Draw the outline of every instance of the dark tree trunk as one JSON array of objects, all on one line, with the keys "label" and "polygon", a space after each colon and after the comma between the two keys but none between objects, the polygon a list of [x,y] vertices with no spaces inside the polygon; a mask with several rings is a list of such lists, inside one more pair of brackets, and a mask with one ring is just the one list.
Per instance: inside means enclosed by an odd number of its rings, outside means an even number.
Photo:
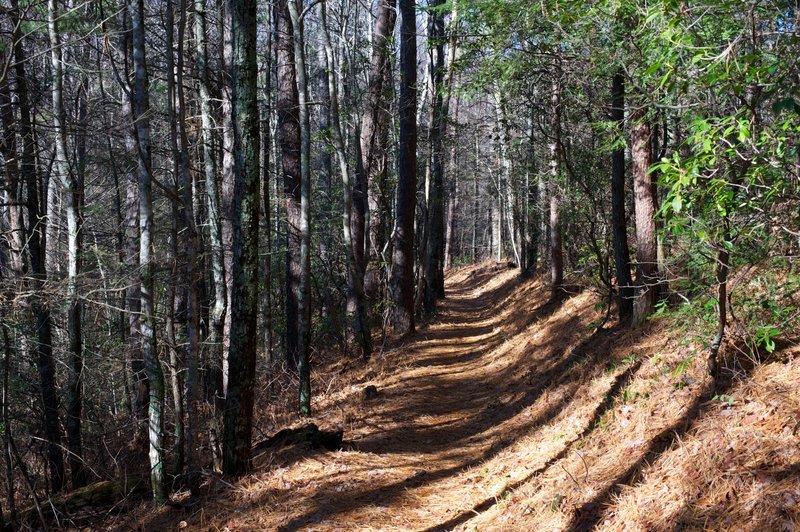
[{"label": "dark tree trunk", "polygon": [[295,61],[293,31],[288,10],[288,0],[280,0],[275,6],[275,12],[277,60],[277,111],[285,198],[286,202],[287,234],[285,290],[286,304],[286,361],[290,369],[296,369],[299,355],[299,341],[297,330],[299,315],[297,294],[299,289],[301,271],[300,252],[301,182],[299,100],[296,82]]},{"label": "dark tree trunk", "polygon": [[[41,291],[48,276],[45,265],[46,237],[47,232],[46,219],[42,214],[39,180],[36,163],[34,135],[26,70],[27,58],[20,40],[15,40],[14,50],[16,87],[20,113],[19,122],[19,132],[22,143],[21,174],[26,186],[27,198],[26,205],[28,213],[30,237],[28,243],[32,274],[31,285],[35,292]],[[42,398],[44,434],[47,441],[47,459],[52,491],[60,491],[64,483],[64,464],[61,446],[61,437],[55,377],[55,363],[52,350],[52,324],[50,310],[46,302],[34,298],[31,306],[35,319],[37,336],[35,344],[39,374],[40,393]],[[16,1],[12,13],[17,13]]]},{"label": "dark tree trunk", "polygon": [[399,109],[400,135],[397,194],[395,243],[392,261],[391,298],[394,305],[392,320],[394,330],[402,335],[414,330],[414,250],[413,246],[417,171],[417,128],[416,117],[417,95],[417,60],[415,4],[413,0],[399,0],[401,18],[400,69],[401,76]]},{"label": "dark tree trunk", "polygon": [[[618,309],[620,322],[630,319],[633,313],[633,291],[630,267],[630,254],[628,245],[625,206],[625,153],[624,146],[612,151],[611,194],[612,225],[618,294]],[[616,123],[618,134],[622,134],[624,126],[624,78],[622,72],[618,72],[613,76],[612,87],[612,99],[611,118]]]},{"label": "dark tree trunk", "polygon": [[388,213],[384,207],[387,194],[386,177],[388,133],[387,129],[388,115],[386,108],[388,99],[386,93],[391,89],[386,82],[389,76],[390,54],[389,38],[393,35],[396,17],[396,0],[378,0],[375,24],[373,33],[372,52],[365,108],[362,118],[360,142],[361,152],[361,165],[367,181],[369,209],[370,215],[367,248],[369,262],[365,274],[365,294],[371,298],[376,298],[386,274],[383,253],[386,237],[386,226]]},{"label": "dark tree trunk", "polygon": [[257,85],[258,68],[256,58],[256,0],[229,0],[228,15],[233,36],[232,47],[232,60],[229,66],[232,86],[234,140],[233,277],[231,300],[231,334],[228,361],[228,386],[225,400],[223,472],[236,476],[249,470],[252,439],[252,423],[254,407],[255,366],[257,351],[257,334],[259,270],[258,244],[260,191],[259,170],[259,119]]},{"label": "dark tree trunk", "polygon": [[435,311],[437,300],[440,296],[440,285],[443,285],[443,267],[441,250],[444,244],[444,167],[442,157],[442,141],[444,120],[443,103],[444,61],[444,24],[443,15],[437,8],[445,2],[441,0],[430,0],[431,10],[428,14],[428,37],[430,60],[429,68],[432,85],[431,103],[432,119],[429,132],[430,166],[431,178],[428,202],[426,246],[424,260],[425,277],[424,310],[429,314]]}]

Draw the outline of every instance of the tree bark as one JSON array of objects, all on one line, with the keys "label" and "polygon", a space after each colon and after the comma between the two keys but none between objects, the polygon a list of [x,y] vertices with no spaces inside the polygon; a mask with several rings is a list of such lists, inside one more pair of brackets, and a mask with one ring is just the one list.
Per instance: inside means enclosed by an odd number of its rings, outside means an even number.
[{"label": "tree bark", "polygon": [[399,9],[401,16],[400,70],[401,74],[399,111],[400,128],[395,240],[392,261],[391,288],[391,300],[394,305],[393,310],[392,322],[395,333],[404,334],[414,331],[414,295],[413,291],[414,277],[414,251],[413,247],[417,170],[417,126],[416,117],[417,95],[417,70],[416,20],[413,0],[399,0]]},{"label": "tree bark", "polygon": [[153,254],[153,216],[151,150],[149,117],[150,113],[148,79],[145,50],[144,0],[130,0],[134,78],[134,86],[131,94],[135,123],[138,159],[139,227],[139,251],[141,298],[141,341],[144,364],[150,386],[148,416],[149,454],[153,499],[156,506],[163,505],[167,499],[167,492],[164,465],[164,378],[156,348],[154,297],[154,276],[155,262]]},{"label": "tree bark", "polygon": [[[81,381],[83,358],[83,343],[81,323],[82,304],[79,299],[77,283],[81,265],[80,255],[81,235],[80,204],[81,189],[78,178],[70,171],[67,150],[66,115],[63,98],[63,54],[58,23],[59,15],[56,0],[48,0],[48,29],[51,52],[51,61],[53,72],[52,93],[53,130],[55,138],[55,152],[54,173],[64,190],[68,232],[67,301],[67,327],[69,338],[69,374],[67,390],[65,427],[66,429],[72,482],[75,488],[85,484],[81,438],[81,414],[82,406]],[[85,141],[82,148],[85,155]],[[81,142],[77,147],[81,151]]]},{"label": "tree bark", "polygon": [[[630,254],[628,246],[625,206],[625,153],[624,146],[612,151],[611,193],[612,225],[618,294],[618,311],[620,321],[625,321],[631,318],[633,311],[633,290],[630,267]],[[622,72],[618,72],[613,76],[612,85],[612,99],[611,118],[615,122],[619,134],[622,134],[624,126],[624,78]]]},{"label": "tree bark", "polygon": [[[205,343],[209,346],[207,376],[207,381],[214,411],[211,429],[213,433],[211,439],[218,442],[220,434],[219,419],[222,409],[221,402],[223,398],[222,373],[223,345],[225,316],[227,311],[227,287],[225,277],[224,253],[222,239],[221,214],[219,187],[213,137],[214,125],[211,104],[211,93],[209,83],[205,0],[195,0],[194,28],[202,126],[202,140],[203,170],[205,179],[207,210],[207,221],[211,251],[211,270],[213,286],[213,304],[210,314],[209,335]],[[215,470],[221,470],[221,455],[217,445],[212,445],[212,453]]]},{"label": "tree bark", "polygon": [[436,302],[440,295],[440,287],[443,283],[443,267],[441,249],[444,244],[444,169],[442,147],[445,116],[443,107],[444,69],[444,18],[438,7],[444,4],[444,0],[431,0],[429,4],[428,21],[428,42],[430,59],[429,66],[432,92],[431,97],[431,126],[429,130],[430,165],[431,177],[427,209],[426,245],[424,259],[425,279],[424,310],[428,315],[436,310]]},{"label": "tree bark", "polygon": [[560,176],[561,140],[561,67],[559,61],[554,70],[552,84],[550,127],[552,137],[550,147],[550,214],[549,221],[550,243],[550,282],[554,297],[560,295],[560,290],[563,283],[563,248],[559,207],[560,195],[560,188],[559,184]]},{"label": "tree bark", "polygon": [[299,98],[297,91],[293,31],[288,10],[288,0],[280,0],[275,6],[275,10],[278,85],[277,106],[286,211],[287,234],[285,285],[286,315],[285,321],[286,333],[285,345],[287,366],[292,370],[296,370],[299,356],[299,339],[297,335],[299,315],[298,300],[301,266],[300,258],[301,176]]},{"label": "tree bark", "polygon": [[636,223],[636,237],[637,243],[636,260],[637,264],[636,277],[636,289],[633,311],[632,326],[639,326],[654,310],[658,295],[658,275],[656,229],[655,215],[656,211],[656,186],[653,176],[649,171],[651,154],[651,131],[644,109],[635,109],[629,114],[632,124],[631,141],[632,173],[633,177]]},{"label": "tree bark", "polygon": [[[19,110],[19,133],[22,144],[20,171],[26,187],[26,208],[28,212],[30,237],[28,241],[32,278],[31,283],[34,293],[41,292],[47,280],[45,257],[46,253],[47,218],[43,216],[39,190],[39,177],[36,164],[35,143],[29,92],[25,67],[28,63],[21,39],[14,39],[15,79]],[[43,412],[43,428],[47,444],[46,457],[52,491],[57,492],[62,489],[65,477],[55,377],[55,362],[52,350],[52,324],[49,306],[38,297],[34,297],[31,306],[35,320],[36,340],[35,345]],[[17,0],[12,0],[12,14],[16,17],[18,13]]]},{"label": "tree bark", "polygon": [[228,356],[228,386],[225,400],[223,472],[235,476],[249,470],[252,440],[252,424],[254,408],[255,367],[257,352],[257,338],[259,269],[258,241],[259,231],[260,184],[259,152],[260,140],[257,84],[258,68],[256,58],[256,23],[257,7],[256,0],[229,0],[228,14],[232,33],[232,60],[229,66],[232,88],[234,138],[233,279],[231,298],[231,326],[230,349]]},{"label": "tree bark", "polygon": [[376,298],[386,276],[385,259],[383,255],[386,238],[387,213],[385,207],[385,198],[388,193],[386,180],[387,166],[388,134],[387,125],[389,115],[386,108],[388,104],[387,92],[392,89],[388,85],[391,52],[389,39],[393,35],[396,18],[396,0],[378,0],[372,43],[372,50],[365,108],[362,115],[360,140],[362,168],[367,180],[369,211],[369,228],[367,241],[368,263],[365,274],[365,292],[368,298]]},{"label": "tree bark", "polygon": [[299,225],[300,247],[300,266],[297,299],[298,318],[297,327],[297,368],[299,380],[299,413],[308,417],[311,413],[311,402],[309,349],[311,320],[310,279],[310,240],[311,236],[310,219],[311,183],[310,171],[311,157],[311,147],[307,73],[305,58],[304,25],[300,13],[302,5],[293,0],[289,0],[288,5],[293,31],[295,66],[295,78],[297,86],[300,136],[300,212]]}]

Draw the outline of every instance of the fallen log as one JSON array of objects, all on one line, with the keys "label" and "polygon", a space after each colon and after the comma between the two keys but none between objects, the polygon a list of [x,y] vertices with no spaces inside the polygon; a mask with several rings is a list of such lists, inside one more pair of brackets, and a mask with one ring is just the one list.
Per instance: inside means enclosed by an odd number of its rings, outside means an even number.
[{"label": "fallen log", "polygon": [[[106,508],[116,506],[122,501],[133,495],[140,496],[146,495],[150,489],[149,477],[144,476],[132,476],[122,479],[99,481],[67,493],[53,497],[48,501],[44,499],[41,502],[41,509],[44,519],[58,522],[67,517],[96,508]],[[32,507],[25,510],[20,513],[18,524],[25,527],[36,528],[41,525],[36,508]]]},{"label": "fallen log", "polygon": [[343,431],[322,431],[315,424],[311,423],[301,427],[292,429],[284,429],[280,431],[273,436],[256,444],[253,448],[253,452],[259,452],[271,448],[278,448],[291,445],[308,444],[311,449],[315,449],[324,448],[332,451],[341,449],[342,445]]}]

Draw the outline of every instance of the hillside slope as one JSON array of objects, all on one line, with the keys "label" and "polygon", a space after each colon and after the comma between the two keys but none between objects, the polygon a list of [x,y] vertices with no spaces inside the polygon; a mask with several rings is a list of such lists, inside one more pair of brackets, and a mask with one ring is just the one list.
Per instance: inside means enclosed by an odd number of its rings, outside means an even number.
[{"label": "hillside slope", "polygon": [[[800,413],[800,361],[787,351],[773,362],[758,366],[750,377],[734,383],[721,400],[707,400],[710,383],[697,356],[702,347],[671,331],[667,320],[653,320],[634,332],[608,324],[600,331],[596,297],[585,291],[555,303],[548,300],[549,290],[537,280],[519,281],[516,271],[480,265],[453,272],[447,280],[447,296],[436,319],[411,338],[375,357],[366,368],[345,372],[337,367],[319,371],[314,421],[322,427],[343,427],[347,449],[335,452],[290,448],[257,456],[255,473],[235,483],[209,482],[209,495],[179,511],[169,507],[154,513],[143,508],[109,524],[110,528],[242,530],[451,530],[581,530],[748,529],[793,530],[800,522],[800,448],[795,431]],[[368,384],[377,387],[378,396],[367,400],[362,392]]]}]

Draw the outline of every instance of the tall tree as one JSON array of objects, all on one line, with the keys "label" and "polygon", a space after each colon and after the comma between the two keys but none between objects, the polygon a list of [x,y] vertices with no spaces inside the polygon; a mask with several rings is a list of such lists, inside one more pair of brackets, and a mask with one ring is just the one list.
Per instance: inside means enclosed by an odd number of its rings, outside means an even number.
[{"label": "tall tree", "polygon": [[401,16],[400,45],[400,86],[399,119],[400,125],[398,158],[398,178],[396,204],[395,239],[392,262],[391,287],[391,300],[394,305],[392,320],[393,328],[397,333],[404,334],[414,330],[414,248],[413,244],[416,197],[417,165],[417,58],[415,0],[399,0],[399,11]]},{"label": "tall tree", "polygon": [[430,174],[431,178],[428,199],[427,212],[426,246],[424,258],[425,279],[424,308],[427,313],[431,313],[435,310],[437,298],[441,296],[439,288],[443,283],[443,271],[442,252],[444,244],[444,174],[443,151],[443,133],[445,119],[443,97],[445,68],[444,55],[444,16],[441,10],[444,0],[431,0],[429,4],[428,21],[428,35],[429,63],[431,86],[431,125],[428,133]]},{"label": "tall tree", "polygon": [[375,297],[382,280],[385,281],[384,250],[388,212],[385,206],[388,195],[386,176],[387,172],[388,138],[387,124],[389,116],[387,111],[388,99],[386,94],[391,88],[389,83],[391,48],[391,36],[393,35],[396,18],[396,0],[378,0],[372,39],[372,48],[366,99],[361,120],[361,130],[360,147],[362,161],[360,168],[366,176],[368,185],[369,219],[369,227],[367,245],[369,264],[365,273],[365,292],[370,297]]},{"label": "tall tree", "polygon": [[131,94],[135,125],[138,158],[139,228],[139,252],[141,295],[141,342],[144,364],[150,386],[148,414],[149,455],[153,498],[157,506],[165,503],[167,499],[166,477],[164,467],[164,377],[158,357],[155,330],[154,286],[155,260],[153,254],[153,218],[151,145],[150,130],[149,79],[145,49],[144,0],[131,0],[130,7],[134,78],[133,90]]},{"label": "tall tree", "polygon": [[231,334],[228,358],[228,383],[225,401],[223,472],[236,476],[249,470],[250,462],[254,400],[257,324],[258,312],[259,258],[258,251],[260,192],[258,91],[257,87],[258,69],[256,58],[256,32],[257,0],[229,0],[228,13],[232,37],[231,68],[234,140],[233,275],[231,299]]},{"label": "tall tree", "polygon": [[563,279],[563,270],[564,264],[560,212],[560,163],[562,150],[561,127],[561,111],[562,71],[560,59],[557,58],[552,77],[552,84],[550,116],[550,168],[549,199],[550,203],[549,220],[550,248],[550,282],[554,297],[559,295]]},{"label": "tall tree", "polygon": [[[15,38],[13,48],[16,93],[19,109],[19,134],[21,141],[20,171],[26,188],[26,208],[28,212],[29,228],[28,249],[31,267],[31,286],[35,294],[31,306],[35,319],[36,339],[34,343],[39,376],[40,393],[43,409],[43,427],[46,440],[46,458],[50,479],[51,491],[58,492],[63,488],[65,478],[57,395],[55,363],[52,344],[52,321],[50,308],[42,293],[47,279],[46,260],[46,238],[47,230],[46,217],[42,216],[39,176],[35,155],[36,147],[32,116],[31,99],[26,68],[28,62],[22,39]],[[12,0],[12,13],[14,27],[19,27],[19,7],[16,0]]]},{"label": "tall tree", "polygon": [[301,156],[299,98],[297,90],[293,30],[288,9],[288,2],[293,0],[279,0],[274,7],[275,11],[277,63],[277,106],[279,136],[285,200],[286,204],[286,232],[285,313],[286,335],[285,344],[287,365],[292,369],[296,369],[299,357],[299,338],[297,334],[299,316],[298,299],[301,271],[300,251],[301,245],[300,223],[301,213]]},{"label": "tall tree", "polygon": [[301,12],[302,0],[288,0],[288,6],[293,31],[295,66],[295,79],[297,86],[300,136],[300,215],[299,224],[300,246],[300,271],[297,295],[298,318],[296,335],[298,339],[297,354],[297,366],[299,381],[299,410],[301,415],[311,415],[311,404],[309,345],[311,329],[310,253],[311,237],[310,203],[311,199],[311,138],[308,85],[305,52],[304,18],[306,11]]},{"label": "tall tree", "polygon": [[[212,394],[217,400],[223,395],[221,377],[223,350],[224,325],[227,308],[227,290],[223,250],[219,187],[213,135],[214,127],[214,118],[212,114],[206,28],[206,0],[194,0],[194,28],[197,68],[199,83],[199,100],[202,124],[202,142],[203,172],[205,183],[208,234],[211,248],[211,273],[213,288],[213,303],[210,313],[209,335],[205,342],[210,346],[209,359]],[[217,459],[216,467],[222,466]],[[214,455],[218,457],[215,447]]]},{"label": "tall tree", "polygon": [[[67,129],[63,93],[63,52],[61,46],[61,37],[58,24],[59,14],[56,0],[48,0],[48,26],[53,74],[52,90],[53,129],[55,137],[55,155],[54,170],[64,191],[67,220],[68,260],[67,296],[68,306],[67,317],[69,341],[69,376],[66,423],[72,483],[76,488],[85,485],[81,434],[83,342],[81,321],[82,305],[78,295],[78,276],[80,272],[81,260],[80,256],[81,234],[80,207],[82,190],[78,179],[69,167],[67,144]],[[80,141],[77,148],[81,149]]]},{"label": "tall tree", "polygon": [[[620,322],[631,318],[633,311],[633,291],[630,267],[630,254],[628,246],[627,233],[625,191],[625,151],[624,146],[620,146],[611,153],[611,195],[612,229],[618,293],[618,310]],[[613,75],[612,86],[611,119],[615,122],[618,136],[623,134],[624,120],[624,74],[619,71]]]}]

